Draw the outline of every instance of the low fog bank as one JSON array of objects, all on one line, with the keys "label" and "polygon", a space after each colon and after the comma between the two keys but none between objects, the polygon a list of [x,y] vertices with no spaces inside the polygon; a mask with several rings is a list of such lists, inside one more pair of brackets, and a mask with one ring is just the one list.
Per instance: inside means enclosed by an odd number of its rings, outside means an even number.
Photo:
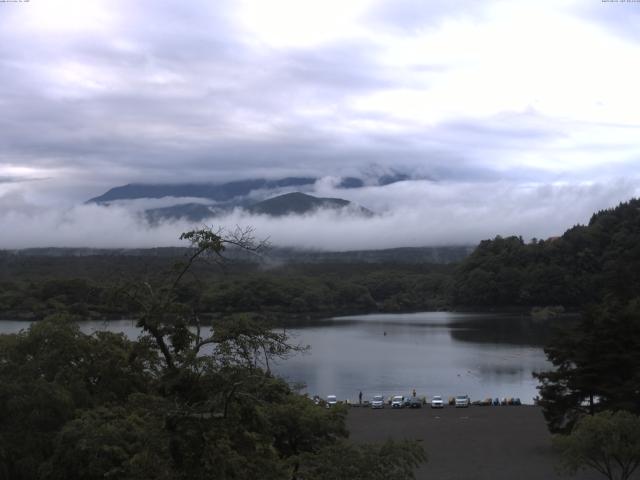
[{"label": "low fog bank", "polygon": [[384,187],[337,191],[330,181],[316,184],[315,193],[324,196],[340,196],[373,210],[379,214],[371,218],[354,217],[344,212],[325,210],[306,216],[290,216],[277,218],[248,214],[238,208],[225,216],[195,224],[184,221],[167,222],[152,226],[145,221],[140,209],[144,203],[103,206],[88,204],[62,208],[35,204],[16,192],[8,193],[0,197],[0,249],[44,247],[139,248],[185,245],[177,239],[182,232],[205,225],[228,228],[252,226],[258,239],[267,239],[276,246],[338,251],[423,246],[468,245],[499,235],[520,235],[527,240],[533,237],[544,238],[561,234],[576,223],[587,223],[594,211],[612,207],[639,194],[640,190],[632,180],[619,180],[614,182],[575,184],[445,183],[421,181],[402,182]]}]

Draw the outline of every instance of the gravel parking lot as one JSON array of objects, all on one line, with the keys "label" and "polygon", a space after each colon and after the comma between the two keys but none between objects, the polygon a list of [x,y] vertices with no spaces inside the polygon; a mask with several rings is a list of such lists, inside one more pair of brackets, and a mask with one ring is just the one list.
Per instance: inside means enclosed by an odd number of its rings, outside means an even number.
[{"label": "gravel parking lot", "polygon": [[[463,480],[497,480],[504,479],[525,480],[566,479],[555,471],[555,457],[551,449],[551,438],[539,407],[528,406],[481,407],[432,409],[427,406],[419,409],[392,409],[387,406],[381,410],[373,410],[369,408],[351,408],[347,420],[352,440],[358,442],[376,442],[388,439],[418,439],[422,441],[427,452],[428,460],[417,472],[416,479]],[[590,473],[582,473],[572,478],[588,480],[602,478]]]}]

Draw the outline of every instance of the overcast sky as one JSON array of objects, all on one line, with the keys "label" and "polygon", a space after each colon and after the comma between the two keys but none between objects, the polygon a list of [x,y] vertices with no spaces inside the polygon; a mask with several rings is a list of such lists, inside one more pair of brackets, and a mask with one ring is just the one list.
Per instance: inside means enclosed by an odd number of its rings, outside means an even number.
[{"label": "overcast sky", "polygon": [[[0,247],[40,244],[118,244],[118,238],[109,239],[89,220],[103,214],[77,205],[115,185],[133,182],[223,181],[246,178],[296,175],[333,177],[394,169],[432,180],[340,194],[385,214],[366,225],[328,218],[326,225],[343,225],[322,235],[302,224],[286,224],[287,238],[306,245],[344,247],[473,242],[496,233],[543,237],[587,220],[594,209],[609,207],[640,193],[640,2],[588,0],[485,1],[379,0],[174,0],[27,0],[0,3],[0,231]],[[126,245],[171,243],[177,226],[159,231],[143,231],[137,244],[133,234]],[[245,217],[269,235],[283,236],[282,225]],[[316,186],[317,193],[334,194],[329,180]],[[334,240],[347,234],[351,241]]]}]

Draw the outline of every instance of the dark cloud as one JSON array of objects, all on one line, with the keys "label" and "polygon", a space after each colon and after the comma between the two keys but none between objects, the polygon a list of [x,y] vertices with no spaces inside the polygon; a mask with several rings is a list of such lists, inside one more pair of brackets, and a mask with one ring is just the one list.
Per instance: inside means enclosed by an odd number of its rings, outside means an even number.
[{"label": "dark cloud", "polygon": [[[130,51],[104,41],[70,43],[61,58],[49,57],[49,46],[31,42],[33,61],[18,65],[5,59],[0,66],[12,94],[3,97],[6,114],[0,120],[3,137],[3,153],[21,164],[47,168],[64,167],[112,174],[112,181],[174,177],[176,168],[182,165],[185,179],[202,176],[202,168],[212,175],[245,176],[237,170],[239,161],[248,169],[279,171],[281,163],[289,164],[289,171],[296,170],[295,163],[299,163],[302,170],[311,168],[323,154],[314,154],[334,142],[311,124],[303,125],[291,106],[315,105],[320,99],[329,104],[339,102],[343,89],[372,87],[387,82],[370,74],[372,61],[362,45],[331,47],[316,51],[297,50],[278,55],[271,52],[254,53],[226,25],[226,19],[203,15],[203,4],[182,9],[166,2],[160,6],[134,2],[136,6],[128,8],[127,22],[117,33],[131,45]],[[57,87],[55,78],[44,79],[45,85],[28,81],[39,74],[42,60],[55,73],[74,75],[73,68],[77,66],[89,69],[89,78],[107,73],[110,78],[101,79],[105,86],[86,86],[81,83]],[[257,130],[268,126],[273,132],[261,141],[244,130],[253,122]]]},{"label": "dark cloud", "polygon": [[61,168],[75,171],[77,175],[102,177],[105,183],[175,178],[177,169],[184,180],[203,177],[224,179],[269,174],[325,173],[337,166],[362,159],[367,163],[383,161],[384,151],[364,146],[348,147],[359,134],[331,131],[336,124],[347,122],[353,114],[344,103],[354,93],[397,85],[396,72],[378,65],[375,45],[364,40],[335,43],[312,49],[297,48],[278,50],[254,45],[231,21],[229,2],[217,2],[215,9],[206,2],[163,2],[116,2],[120,22],[109,35],[78,33],[37,34],[14,27],[4,34],[0,72],[7,81],[1,94],[5,113],[0,120],[3,155],[12,162],[54,171]]},{"label": "dark cloud", "polygon": [[[409,223],[431,218],[446,220],[446,212],[457,212],[451,236],[441,234],[440,241],[475,240],[494,228],[507,233],[509,228],[541,236],[587,214],[582,209],[547,229],[538,220],[551,213],[551,205],[536,211],[546,194],[569,206],[580,195],[592,195],[600,204],[589,201],[585,208],[603,208],[619,197],[586,188],[625,175],[630,183],[640,161],[636,139],[639,127],[631,123],[615,90],[590,92],[599,85],[597,64],[567,89],[557,72],[569,75],[573,67],[570,57],[553,58],[554,48],[535,50],[538,40],[518,37],[512,52],[500,26],[515,38],[526,25],[505,23],[494,11],[508,2],[426,2],[417,0],[373,1],[351,28],[316,43],[274,44],[238,21],[240,1],[117,0],[77,5],[104,7],[105,18],[72,21],[75,10],[64,1],[51,0],[51,17],[62,25],[43,26],[34,20],[45,4],[34,1],[17,8],[3,6],[0,18],[0,133],[0,193],[12,210],[33,215],[38,202],[47,205],[65,196],[69,203],[84,201],[115,185],[134,182],[225,181],[244,178],[298,176],[355,176],[367,178],[398,171],[433,180],[429,185],[406,182],[390,189],[349,191],[366,206],[405,213]],[[559,10],[586,27],[598,26],[630,47],[638,42],[639,9],[633,4],[604,4],[587,7],[563,4]],[[377,228],[390,228],[423,242],[436,241],[400,225],[401,214],[390,214]],[[484,230],[475,222],[485,194],[489,198],[483,210],[497,219]],[[521,219],[532,215],[529,230],[504,209],[504,201],[522,208]],[[79,224],[99,211],[81,209],[70,214]],[[47,209],[42,220],[52,226],[65,215]],[[583,66],[592,53],[568,49]],[[109,216],[114,226],[128,215],[124,208]],[[432,209],[416,212],[409,207],[418,201],[429,203]],[[591,103],[607,94],[601,110],[591,114]],[[531,64],[547,66],[550,70],[519,72]],[[551,186],[524,196],[530,184]],[[414,201],[395,192],[399,187],[417,196]],[[520,45],[536,53],[522,60]],[[498,181],[503,197],[490,196]],[[459,24],[474,30],[467,38]],[[87,232],[89,244],[101,235]],[[269,231],[283,226],[264,222]],[[624,194],[636,191],[625,183]],[[55,238],[71,239],[71,231]],[[634,92],[627,92],[631,110]],[[467,231],[456,225],[470,222]],[[47,181],[23,183],[37,177]],[[422,191],[438,192],[432,198]]]}]

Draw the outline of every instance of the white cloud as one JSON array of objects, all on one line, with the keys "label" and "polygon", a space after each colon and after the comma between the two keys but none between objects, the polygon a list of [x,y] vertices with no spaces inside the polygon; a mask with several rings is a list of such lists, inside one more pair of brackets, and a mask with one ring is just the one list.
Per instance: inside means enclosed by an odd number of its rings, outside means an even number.
[{"label": "white cloud", "polygon": [[[0,177],[49,178],[22,186],[24,202],[57,206],[41,215],[53,241],[98,242],[101,237],[83,223],[86,207],[70,210],[68,225],[77,223],[79,238],[57,227],[58,208],[98,195],[114,185],[136,182],[200,181],[215,182],[254,177],[362,175],[372,164],[411,171],[441,181],[422,190],[414,184],[347,192],[366,206],[387,213],[366,225],[379,225],[370,238],[355,231],[374,232],[369,227],[337,218],[335,223],[354,239],[373,245],[373,238],[397,242],[475,239],[493,234],[476,219],[482,217],[495,231],[542,235],[635,192],[632,179],[614,194],[619,185],[608,180],[635,173],[640,159],[637,86],[640,82],[640,43],[632,23],[639,13],[636,4],[586,6],[579,0],[425,2],[417,0],[281,0],[203,1],[50,0],[3,6],[0,21],[0,96],[2,143],[0,150]],[[539,204],[547,205],[534,186],[565,182],[549,191],[567,209],[552,212],[558,224],[537,223]],[[0,230],[13,229],[13,239],[45,239],[26,216],[23,223],[32,236],[20,236],[20,213],[4,212],[0,217]],[[307,236],[285,221],[263,223],[276,237],[285,231],[302,243],[314,244],[312,228],[300,223]],[[429,227],[429,235],[404,229],[403,217]],[[146,243],[156,234],[128,224],[137,234],[130,239]],[[115,224],[127,216],[117,209],[104,215]],[[175,232],[164,227],[157,232],[162,242]],[[12,185],[0,184],[0,195],[12,191]],[[317,190],[332,193],[330,185],[321,184]],[[433,205],[426,209],[412,208],[420,203]],[[506,208],[516,204],[521,216]],[[443,228],[429,222],[443,218]],[[460,221],[447,224],[449,215]]]},{"label": "white cloud", "polygon": [[[275,245],[330,250],[380,249],[405,246],[470,245],[499,234],[543,238],[561,234],[576,223],[586,223],[594,211],[609,207],[640,194],[636,181],[629,179],[602,184],[535,184],[514,186],[510,183],[467,183],[401,182],[384,187],[343,190],[336,190],[327,182],[318,183],[316,193],[331,196],[341,196],[382,213],[372,218],[360,218],[333,211],[322,211],[306,216],[273,217],[249,215],[237,209],[225,217],[208,220],[205,224],[233,229],[237,226],[252,226],[259,239],[267,238]],[[138,202],[113,206],[83,205],[70,208],[36,208],[16,192],[0,197],[0,222],[3,226],[0,247],[7,249],[50,246],[63,247],[133,248],[181,245],[177,238],[182,232],[203,226],[184,221],[166,222],[153,227],[143,222],[138,212],[142,205]]]},{"label": "white cloud", "polygon": [[255,41],[277,48],[308,48],[321,44],[355,36],[361,33],[358,21],[371,5],[371,0],[351,0],[347,2],[336,0],[272,0],[268,2],[260,0],[242,0],[236,14],[238,23],[244,27],[247,33],[255,37]]},{"label": "white cloud", "polygon": [[113,28],[116,21],[115,9],[110,7],[113,2],[101,0],[93,0],[89,2],[82,0],[48,0],[44,2],[39,2],[34,5],[22,5],[12,11],[13,15],[12,20],[14,24],[37,35],[48,34],[67,34],[89,33],[93,35],[103,32],[108,32]]}]

